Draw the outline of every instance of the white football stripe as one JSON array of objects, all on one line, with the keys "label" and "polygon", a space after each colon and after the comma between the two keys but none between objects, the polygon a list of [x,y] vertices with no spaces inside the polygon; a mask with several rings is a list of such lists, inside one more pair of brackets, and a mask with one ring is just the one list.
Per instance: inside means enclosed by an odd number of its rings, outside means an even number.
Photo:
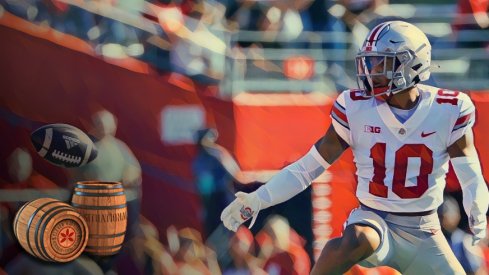
[{"label": "white football stripe", "polygon": [[42,147],[40,151],[39,152],[39,153],[41,157],[45,157],[45,155],[46,155],[48,151],[43,147]]},{"label": "white football stripe", "polygon": [[81,165],[85,165],[87,163],[90,156],[90,154],[92,150],[93,145],[92,142],[87,142],[87,147],[85,153],[85,155],[81,164]]},{"label": "white football stripe", "polygon": [[42,158],[43,157],[48,153],[48,149],[47,151],[43,146],[39,152],[39,154]]},{"label": "white football stripe", "polygon": [[51,128],[47,128],[49,129],[46,129],[44,140],[42,148],[39,152],[39,154],[43,157],[46,155],[49,148],[51,144],[53,135],[53,129]]}]

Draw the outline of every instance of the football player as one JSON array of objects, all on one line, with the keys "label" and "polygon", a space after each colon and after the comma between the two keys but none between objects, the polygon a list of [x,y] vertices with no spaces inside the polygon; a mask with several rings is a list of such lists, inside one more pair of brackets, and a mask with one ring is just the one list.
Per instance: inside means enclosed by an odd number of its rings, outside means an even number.
[{"label": "football player", "polygon": [[361,206],[352,211],[347,220],[341,237],[329,240],[312,270],[312,274],[342,274],[358,263],[366,267],[389,266],[404,274],[464,274],[464,270],[454,255],[442,233],[436,211],[442,202],[445,179],[450,160],[463,189],[463,203],[473,235],[473,245],[486,237],[486,213],[488,209],[489,196],[473,141],[472,129],[475,119],[475,108],[467,94],[419,84],[429,78],[431,63],[431,46],[425,34],[412,24],[400,21],[390,21],[379,24],[371,30],[356,58],[357,77],[360,89],[345,91],[338,96],[331,110],[332,124],[323,137],[301,158],[283,169],[268,182],[253,193],[236,193],[236,199],[221,213],[221,219],[227,228],[234,231],[245,221],[252,218],[251,226],[260,210],[288,200],[306,188],[348,148],[352,149],[357,170],[358,184],[356,194]]}]

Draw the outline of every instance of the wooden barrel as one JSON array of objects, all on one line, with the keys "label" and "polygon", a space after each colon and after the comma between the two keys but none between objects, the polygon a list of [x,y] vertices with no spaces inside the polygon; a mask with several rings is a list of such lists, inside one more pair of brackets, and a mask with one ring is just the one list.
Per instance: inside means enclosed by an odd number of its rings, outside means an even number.
[{"label": "wooden barrel", "polygon": [[25,204],[20,208],[15,217],[13,225],[14,234],[21,245],[27,252],[34,256],[46,261],[57,262],[67,262],[76,259],[83,252],[88,240],[88,228],[87,224],[80,214],[75,211],[70,205],[54,199],[48,198],[41,198]]},{"label": "wooden barrel", "polygon": [[103,256],[116,254],[121,249],[124,239],[127,223],[127,216],[126,199],[123,187],[121,183],[115,182],[86,181],[82,182],[77,182],[74,191],[72,199],[72,206],[86,219],[90,233],[89,239],[85,251],[95,255]]}]

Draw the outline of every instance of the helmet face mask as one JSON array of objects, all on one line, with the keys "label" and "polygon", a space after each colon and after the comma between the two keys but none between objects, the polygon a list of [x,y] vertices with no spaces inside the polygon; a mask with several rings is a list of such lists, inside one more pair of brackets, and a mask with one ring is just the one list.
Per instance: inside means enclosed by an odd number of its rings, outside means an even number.
[{"label": "helmet face mask", "polygon": [[412,63],[413,56],[408,50],[403,52],[374,52],[358,54],[356,58],[357,83],[359,88],[366,91],[366,96],[379,96],[391,93],[395,93],[403,90],[407,88],[404,76],[404,69]]},{"label": "helmet face mask", "polygon": [[356,56],[356,63],[357,81],[359,88],[365,91],[365,96],[369,97],[376,96],[386,97],[414,86],[421,81],[427,80],[430,74],[429,70],[431,61],[431,46],[425,34],[416,27],[408,23],[401,21],[390,21],[378,25],[372,29],[365,41],[362,48]]}]

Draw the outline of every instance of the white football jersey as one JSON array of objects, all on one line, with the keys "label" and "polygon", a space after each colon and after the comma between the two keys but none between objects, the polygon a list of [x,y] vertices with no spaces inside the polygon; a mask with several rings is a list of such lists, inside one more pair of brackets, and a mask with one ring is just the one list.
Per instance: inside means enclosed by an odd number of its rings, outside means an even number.
[{"label": "white football jersey", "polygon": [[417,84],[421,96],[415,111],[408,120],[402,123],[397,119],[386,102],[362,96],[362,90],[347,90],[340,94],[333,106],[331,114],[333,125],[336,131],[352,148],[357,171],[358,185],[356,194],[361,203],[375,209],[392,212],[419,212],[435,209],[442,203],[449,158],[447,147],[464,135],[473,126],[475,119],[475,108],[469,97],[463,93]]}]

